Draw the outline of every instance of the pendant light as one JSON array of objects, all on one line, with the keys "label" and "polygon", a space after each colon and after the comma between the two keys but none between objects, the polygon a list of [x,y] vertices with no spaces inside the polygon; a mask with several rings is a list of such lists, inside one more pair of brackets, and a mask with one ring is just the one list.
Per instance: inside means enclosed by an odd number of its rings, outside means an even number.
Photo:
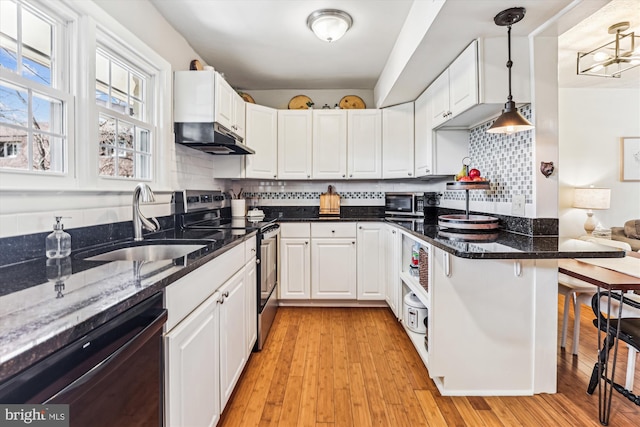
[{"label": "pendant light", "polygon": [[509,93],[505,107],[502,113],[487,131],[487,133],[497,133],[508,134],[533,129],[533,125],[519,113],[512,99],[511,80],[511,70],[513,63],[511,60],[511,26],[523,19],[526,11],[524,7],[514,7],[502,11],[494,17],[494,21],[497,26],[508,26],[508,60],[506,64],[508,69],[508,87]]}]

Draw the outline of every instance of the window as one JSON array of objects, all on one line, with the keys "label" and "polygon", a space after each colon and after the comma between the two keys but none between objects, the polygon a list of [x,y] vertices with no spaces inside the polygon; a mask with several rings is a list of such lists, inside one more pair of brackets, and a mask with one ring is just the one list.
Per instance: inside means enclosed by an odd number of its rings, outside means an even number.
[{"label": "window", "polygon": [[99,175],[122,178],[152,179],[152,116],[147,94],[153,82],[152,78],[136,67],[114,53],[103,48],[99,48],[96,53],[96,102],[98,110]]},{"label": "window", "polygon": [[67,131],[71,126],[72,116],[68,111],[72,98],[68,91],[68,84],[62,77],[62,64],[66,64],[61,43],[65,38],[66,25],[62,19],[19,0],[1,0],[0,5],[0,141],[14,141],[11,150],[4,145],[4,155],[0,156],[0,168],[7,170],[16,170],[40,173],[66,173],[68,169],[68,153],[69,143]]},{"label": "window", "polygon": [[21,143],[19,140],[15,142],[8,142],[0,143],[0,158],[13,158],[17,157]]}]

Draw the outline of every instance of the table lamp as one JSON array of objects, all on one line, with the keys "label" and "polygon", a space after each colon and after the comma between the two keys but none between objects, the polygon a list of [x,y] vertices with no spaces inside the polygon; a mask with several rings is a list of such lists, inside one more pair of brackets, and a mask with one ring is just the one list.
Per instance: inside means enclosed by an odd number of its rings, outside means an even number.
[{"label": "table lamp", "polygon": [[584,228],[587,234],[591,234],[596,227],[596,223],[593,217],[593,209],[610,209],[610,196],[611,190],[607,188],[591,188],[574,188],[574,198],[573,207],[578,208],[587,209],[587,219],[584,224]]}]

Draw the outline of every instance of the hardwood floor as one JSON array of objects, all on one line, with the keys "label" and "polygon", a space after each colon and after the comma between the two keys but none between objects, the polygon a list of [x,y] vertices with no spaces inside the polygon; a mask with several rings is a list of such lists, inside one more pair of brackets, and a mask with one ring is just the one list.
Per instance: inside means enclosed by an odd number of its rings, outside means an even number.
[{"label": "hardwood floor", "polygon": [[[263,351],[252,355],[235,391],[222,416],[221,426],[415,426],[598,426],[597,391],[592,397],[586,394],[587,383],[596,357],[597,332],[591,321],[593,314],[586,306],[582,311],[579,356],[574,356],[560,349],[558,355],[558,393],[523,397],[442,397],[400,324],[387,308],[281,308]],[[610,426],[640,426],[640,409],[617,392],[613,397]],[[624,383],[627,349],[622,344],[619,348],[617,375],[618,382]],[[640,388],[640,375],[636,369],[635,388],[637,394]],[[571,347],[572,327],[570,325],[567,349]],[[559,310],[564,301],[560,295]]]}]

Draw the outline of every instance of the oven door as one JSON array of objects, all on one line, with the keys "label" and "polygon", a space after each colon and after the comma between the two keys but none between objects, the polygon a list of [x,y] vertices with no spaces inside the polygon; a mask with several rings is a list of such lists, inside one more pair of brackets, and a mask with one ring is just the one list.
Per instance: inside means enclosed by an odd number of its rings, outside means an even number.
[{"label": "oven door", "polygon": [[269,229],[262,234],[260,241],[260,272],[259,276],[260,302],[259,313],[262,313],[267,303],[277,284],[277,265],[278,243],[279,225],[271,225]]}]

